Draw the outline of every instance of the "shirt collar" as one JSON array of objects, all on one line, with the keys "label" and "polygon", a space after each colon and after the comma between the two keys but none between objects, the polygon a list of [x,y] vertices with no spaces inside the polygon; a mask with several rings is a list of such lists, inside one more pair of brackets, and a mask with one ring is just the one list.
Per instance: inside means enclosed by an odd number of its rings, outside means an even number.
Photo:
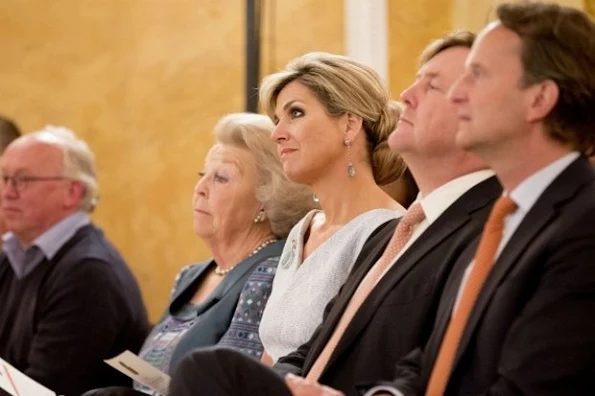
[{"label": "shirt collar", "polygon": [[575,160],[581,155],[577,152],[571,152],[538,171],[526,179],[520,184],[510,193],[510,197],[518,206],[523,212],[528,212],[548,186],[553,182],[555,178]]},{"label": "shirt collar", "polygon": [[[72,238],[77,231],[84,226],[90,223],[88,216],[83,211],[78,211],[58,222],[44,233],[34,240],[30,247],[24,251],[15,235],[11,232],[5,233],[2,237],[4,243],[3,249],[17,277],[22,278],[35,269],[37,265],[41,262],[44,256],[50,261],[65,243]],[[42,255],[36,254],[34,250],[38,250]],[[27,256],[28,251],[32,252]],[[26,262],[32,260],[34,262]]]},{"label": "shirt collar", "polygon": [[430,225],[447,210],[453,203],[474,186],[494,175],[492,170],[486,169],[467,174],[454,179],[444,184],[433,191],[425,197],[419,194],[416,201],[420,202],[427,220]]},{"label": "shirt collar", "polygon": [[89,219],[85,212],[78,211],[57,223],[33,242],[32,245],[37,246],[43,252],[47,259],[52,259],[60,248],[82,227],[90,223]]}]

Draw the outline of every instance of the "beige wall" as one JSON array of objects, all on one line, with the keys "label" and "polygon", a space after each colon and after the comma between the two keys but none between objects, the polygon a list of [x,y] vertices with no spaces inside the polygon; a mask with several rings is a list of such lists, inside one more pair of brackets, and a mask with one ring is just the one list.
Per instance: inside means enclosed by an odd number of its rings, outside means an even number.
[{"label": "beige wall", "polygon": [[[507,2],[511,0],[452,0],[452,25],[454,29],[464,29],[476,32],[480,30],[484,25],[495,17],[495,10],[498,5]],[[593,1],[591,0],[548,0],[563,5],[584,9],[584,5],[585,1]]]},{"label": "beige wall", "polygon": [[420,53],[431,40],[444,34],[450,30],[451,22],[451,0],[426,0],[402,1],[388,0],[388,15],[389,19],[388,32],[390,73],[389,78],[391,92],[394,99],[399,99],[401,92],[413,81],[417,68],[417,60]]},{"label": "beige wall", "polygon": [[[138,277],[153,320],[158,318],[165,306],[173,278],[181,266],[208,257],[208,249],[192,234],[190,201],[196,174],[212,141],[210,130],[218,118],[225,113],[243,110],[244,52],[244,0],[184,0],[168,1],[146,0],[2,0],[0,7],[0,47],[3,51],[0,66],[0,112],[16,119],[26,132],[50,123],[69,126],[88,141],[98,157],[101,201],[94,218],[120,249]],[[275,61],[267,61],[267,67],[279,67],[293,56],[315,49],[342,52],[342,0],[278,2],[275,21]],[[270,50],[270,33],[263,50]],[[319,18],[321,3],[325,18]]]},{"label": "beige wall", "polygon": [[[0,66],[0,112],[16,119],[26,132],[50,123],[69,126],[87,140],[97,155],[102,192],[100,204],[94,218],[120,249],[138,277],[153,320],[164,310],[173,278],[181,266],[208,257],[208,249],[192,234],[190,204],[193,186],[207,150],[212,142],[210,131],[217,119],[225,113],[243,110],[244,52],[244,0],[181,0],[169,1],[147,0],[2,0],[0,7],[0,47],[3,51]],[[417,55],[430,40],[457,26],[479,27],[483,22],[486,8],[493,2],[482,0],[428,0],[406,1],[389,0],[389,48],[391,89],[395,98],[414,78]],[[291,58],[312,50],[343,53],[343,0],[299,0],[295,1],[266,1],[263,31],[263,74],[279,69]]]}]

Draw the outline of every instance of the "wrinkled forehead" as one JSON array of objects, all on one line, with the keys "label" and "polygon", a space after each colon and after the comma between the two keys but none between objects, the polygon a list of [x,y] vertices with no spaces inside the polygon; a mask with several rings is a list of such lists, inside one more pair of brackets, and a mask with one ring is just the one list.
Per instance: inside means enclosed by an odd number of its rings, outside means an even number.
[{"label": "wrinkled forehead", "polygon": [[8,146],[6,150],[0,159],[0,166],[3,172],[27,172],[47,174],[63,171],[63,153],[60,147],[46,142],[30,139],[19,139]]},{"label": "wrinkled forehead", "polygon": [[231,145],[220,143],[215,143],[208,152],[205,161],[205,165],[213,164],[216,165],[228,165],[238,169],[239,171],[243,173],[245,169],[255,167],[254,160],[249,150]]}]

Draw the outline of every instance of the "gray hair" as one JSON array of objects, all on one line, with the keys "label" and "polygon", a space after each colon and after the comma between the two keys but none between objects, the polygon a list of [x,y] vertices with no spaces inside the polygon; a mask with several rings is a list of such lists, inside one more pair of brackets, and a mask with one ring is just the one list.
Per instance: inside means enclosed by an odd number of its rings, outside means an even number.
[{"label": "gray hair", "polygon": [[87,212],[92,212],[96,206],[99,198],[99,188],[96,176],[95,163],[95,156],[89,148],[86,142],[76,136],[74,132],[64,127],[48,125],[40,130],[24,136],[22,139],[32,139],[36,141],[54,146],[61,149],[63,154],[63,160],[64,176],[74,180],[80,181],[84,187],[83,197],[81,201],[81,208]]},{"label": "gray hair", "polygon": [[256,187],[256,199],[261,203],[270,222],[273,234],[280,238],[286,238],[291,229],[307,212],[315,207],[312,193],[306,186],[295,183],[289,180],[284,173],[281,162],[276,149],[276,144],[272,141],[271,136],[274,126],[269,117],[263,115],[251,113],[234,113],[225,116],[217,123],[214,129],[214,133],[220,143],[246,149],[250,152],[255,160],[259,180]]}]

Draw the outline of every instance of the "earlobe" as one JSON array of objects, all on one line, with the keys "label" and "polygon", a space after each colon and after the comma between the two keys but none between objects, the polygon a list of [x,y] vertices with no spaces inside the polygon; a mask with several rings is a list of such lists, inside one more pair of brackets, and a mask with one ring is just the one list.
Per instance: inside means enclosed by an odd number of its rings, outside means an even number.
[{"label": "earlobe", "polygon": [[70,185],[66,192],[66,198],[65,202],[67,207],[70,208],[74,206],[79,205],[83,198],[85,187],[81,182],[77,181],[73,181]]},{"label": "earlobe", "polygon": [[547,117],[547,115],[551,113],[557,102],[559,97],[559,89],[556,83],[551,80],[546,80],[533,87],[535,90],[527,117],[527,122],[533,122],[541,120]]},{"label": "earlobe", "polygon": [[345,138],[349,139],[350,141],[354,141],[356,137],[362,129],[363,120],[362,117],[356,115],[351,113],[346,113],[347,119],[347,123],[346,127]]}]

